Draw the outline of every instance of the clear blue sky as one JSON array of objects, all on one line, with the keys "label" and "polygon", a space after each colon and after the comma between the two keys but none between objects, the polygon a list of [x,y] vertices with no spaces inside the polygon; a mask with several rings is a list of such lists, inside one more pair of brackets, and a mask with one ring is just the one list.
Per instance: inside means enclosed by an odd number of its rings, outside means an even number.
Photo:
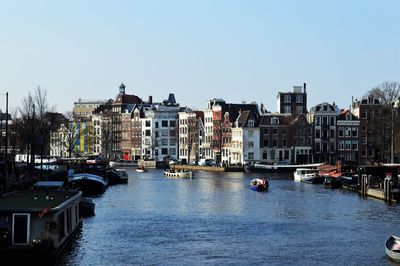
[{"label": "clear blue sky", "polygon": [[[361,98],[368,90],[384,81],[400,81],[400,1],[351,1],[327,0],[305,1],[296,0],[252,1],[213,0],[207,1],[114,1],[16,1],[0,1],[0,93],[10,92],[10,108],[17,108],[25,96],[39,86],[48,90],[48,99],[61,113],[70,110],[77,99],[103,99],[114,98],[122,81],[127,87],[127,93],[146,99],[151,94],[156,102],[165,99],[169,92],[174,92],[177,100],[182,105],[203,109],[208,98],[220,97],[229,102],[254,101],[265,104],[268,110],[276,111],[276,96],[278,91],[291,91],[292,86],[307,83],[309,101],[308,108],[325,101],[335,102],[341,107],[348,107],[352,97]],[[4,111],[5,101],[0,99],[0,108]]]}]

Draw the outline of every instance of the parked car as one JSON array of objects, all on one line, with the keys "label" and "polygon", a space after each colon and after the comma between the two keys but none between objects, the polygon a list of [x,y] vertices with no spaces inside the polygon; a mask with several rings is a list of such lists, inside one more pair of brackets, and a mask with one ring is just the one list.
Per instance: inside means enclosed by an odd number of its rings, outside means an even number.
[{"label": "parked car", "polygon": [[198,163],[199,166],[212,166],[216,165],[216,162],[212,159],[200,159]]}]

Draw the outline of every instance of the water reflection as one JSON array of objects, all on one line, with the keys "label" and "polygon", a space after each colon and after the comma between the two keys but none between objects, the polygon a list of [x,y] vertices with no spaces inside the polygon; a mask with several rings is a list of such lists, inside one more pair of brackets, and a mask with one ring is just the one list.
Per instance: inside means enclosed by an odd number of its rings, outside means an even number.
[{"label": "water reflection", "polygon": [[[388,236],[399,231],[398,219],[400,212],[398,205],[386,205],[381,201],[367,200],[354,193],[327,189],[321,186],[293,182],[291,175],[259,175],[239,173],[217,173],[197,172],[194,179],[165,179],[162,171],[151,170],[146,173],[129,172],[129,184],[109,188],[103,196],[94,199],[96,206],[96,216],[84,220],[82,232],[72,246],[60,260],[60,264],[71,265],[91,265],[172,264],[272,264],[284,265],[289,264],[310,265],[333,264],[339,265],[350,264],[386,265],[390,263],[384,256],[384,244]],[[259,193],[249,189],[250,180],[255,177],[268,177],[270,181],[269,192]]]}]

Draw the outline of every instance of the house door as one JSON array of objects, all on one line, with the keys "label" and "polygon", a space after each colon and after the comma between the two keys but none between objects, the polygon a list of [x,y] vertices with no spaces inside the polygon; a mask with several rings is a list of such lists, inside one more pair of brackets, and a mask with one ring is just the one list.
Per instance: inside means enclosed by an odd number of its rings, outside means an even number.
[{"label": "house door", "polygon": [[22,214],[13,214],[12,231],[12,244],[15,245],[26,245],[29,243],[30,233],[30,214],[24,214],[20,213]]},{"label": "house door", "polygon": [[283,157],[282,150],[279,150],[279,160],[280,162],[283,161]]}]

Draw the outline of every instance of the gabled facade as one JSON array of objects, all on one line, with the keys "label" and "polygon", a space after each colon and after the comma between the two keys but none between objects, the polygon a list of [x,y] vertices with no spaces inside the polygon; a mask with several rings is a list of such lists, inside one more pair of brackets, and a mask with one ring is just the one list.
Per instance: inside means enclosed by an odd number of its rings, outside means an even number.
[{"label": "gabled facade", "polygon": [[359,159],[359,149],[358,151],[359,143],[359,127],[360,123],[359,119],[348,110],[341,110],[337,118],[337,148],[338,160],[340,160],[345,164],[354,163],[358,163]]},{"label": "gabled facade", "polygon": [[260,161],[260,129],[258,126],[259,121],[253,117],[250,111],[242,111],[239,115],[234,124],[232,128],[232,138],[229,163],[234,164],[244,165],[246,163],[252,163]]},{"label": "gabled facade", "polygon": [[330,104],[325,102],[315,106],[311,108],[308,118],[309,123],[313,125],[314,139],[314,153],[315,163],[323,162],[333,164],[335,164],[337,159],[336,156],[336,142],[337,122],[338,108],[334,103]]},{"label": "gabled facade", "polygon": [[125,85],[122,83],[119,88],[119,93],[116,97],[115,101],[112,104],[112,158],[122,158],[122,148],[121,150],[122,133],[121,114],[127,110],[132,109],[135,104],[140,104],[143,102],[140,98],[135,95],[129,95],[125,93]]},{"label": "gabled facade", "polygon": [[261,161],[266,163],[275,164],[290,164],[292,156],[292,151],[290,141],[291,138],[290,133],[290,128],[291,114],[287,114],[269,113],[261,116],[260,125],[260,145]]},{"label": "gabled facade", "polygon": [[200,148],[199,146],[201,142],[200,138],[202,133],[198,127],[198,120],[203,116],[203,112],[196,112],[189,109],[185,109],[187,110],[178,113],[179,117],[179,159],[186,160],[187,163],[195,164],[199,160],[200,152]]},{"label": "gabled facade", "polygon": [[293,158],[292,162],[295,164],[307,164],[313,162],[313,130],[312,125],[308,122],[305,114],[299,114],[295,119],[291,121],[290,126],[291,124],[291,134],[292,138],[291,142],[293,147]]},{"label": "gabled facade", "polygon": [[[383,106],[378,99],[373,98],[369,97],[370,98],[363,99],[359,101],[355,100],[352,104],[352,112],[359,120],[359,163],[365,165],[383,161],[383,155],[385,150],[385,132],[380,120],[382,116]],[[387,141],[391,139],[386,138]]]},{"label": "gabled facade", "polygon": [[144,116],[141,120],[142,124],[142,159],[153,159],[157,161],[162,161],[168,159],[178,159],[178,114],[181,110],[178,104],[164,101],[163,103],[157,103],[144,108]]}]

